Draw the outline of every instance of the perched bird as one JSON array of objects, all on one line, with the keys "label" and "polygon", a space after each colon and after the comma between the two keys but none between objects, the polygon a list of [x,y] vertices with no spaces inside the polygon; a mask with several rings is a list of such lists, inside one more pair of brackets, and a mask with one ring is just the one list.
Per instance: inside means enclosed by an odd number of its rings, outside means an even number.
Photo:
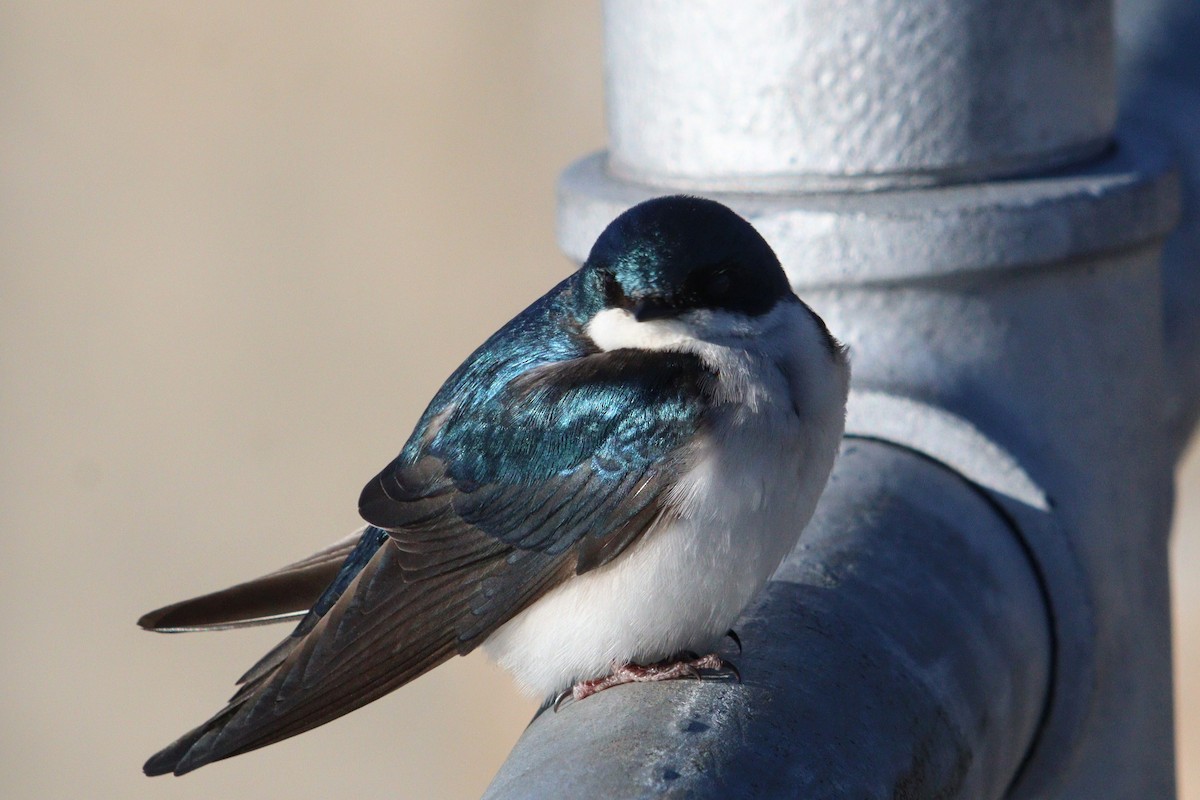
[{"label": "perched bird", "polygon": [[578,699],[619,682],[673,678],[723,663],[714,653],[731,626],[795,544],[827,480],[843,429],[849,372],[846,355],[818,316],[794,295],[774,252],[750,224],[716,201],[675,196],[646,201],[622,214],[600,235],[584,265],[494,334],[453,373],[433,399],[400,453],[362,492],[359,509],[368,526],[317,555],[259,579],[147,614],[139,624],[155,631],[218,629],[299,618],[296,629],[248,671],[225,709],[148,760],[146,774],[183,773],[311,729],[380,697],[451,657],[482,645],[530,693],[547,697],[566,689]]}]

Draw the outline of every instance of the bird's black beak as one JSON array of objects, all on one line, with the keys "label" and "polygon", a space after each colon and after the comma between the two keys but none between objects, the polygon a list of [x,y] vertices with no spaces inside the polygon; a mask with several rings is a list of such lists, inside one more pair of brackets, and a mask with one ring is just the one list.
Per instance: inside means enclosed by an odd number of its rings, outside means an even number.
[{"label": "bird's black beak", "polygon": [[632,308],[632,314],[639,323],[650,320],[673,317],[678,313],[678,309],[660,298],[647,297],[636,300]]}]

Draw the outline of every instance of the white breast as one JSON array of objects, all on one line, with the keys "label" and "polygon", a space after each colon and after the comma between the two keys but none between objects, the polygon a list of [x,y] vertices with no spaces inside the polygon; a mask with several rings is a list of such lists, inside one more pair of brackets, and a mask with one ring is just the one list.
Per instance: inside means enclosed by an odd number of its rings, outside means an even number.
[{"label": "white breast", "polygon": [[719,411],[710,437],[700,444],[694,467],[672,489],[671,506],[685,510],[679,521],[652,531],[609,564],[565,582],[493,633],[483,647],[531,694],[545,697],[578,681],[607,674],[613,661],[650,663],[684,651],[711,652],[795,544],[826,481],[842,431],[848,371],[841,353],[830,353],[809,311],[800,304],[783,303],[756,321],[702,310],[678,320],[637,323],[624,311],[604,311],[587,330],[602,349],[625,347],[695,351],[718,376]]}]

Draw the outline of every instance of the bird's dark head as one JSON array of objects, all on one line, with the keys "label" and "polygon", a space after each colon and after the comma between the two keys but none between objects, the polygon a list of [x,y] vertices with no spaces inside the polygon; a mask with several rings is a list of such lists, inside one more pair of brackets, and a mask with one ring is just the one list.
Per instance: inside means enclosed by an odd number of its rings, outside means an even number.
[{"label": "bird's dark head", "polygon": [[590,310],[625,309],[639,321],[677,317],[694,310],[726,311],[753,318],[769,312],[781,299],[794,297],[777,257],[757,231],[745,220],[720,203],[696,197],[670,196],[648,200],[622,213],[599,236],[579,274],[580,290]]}]

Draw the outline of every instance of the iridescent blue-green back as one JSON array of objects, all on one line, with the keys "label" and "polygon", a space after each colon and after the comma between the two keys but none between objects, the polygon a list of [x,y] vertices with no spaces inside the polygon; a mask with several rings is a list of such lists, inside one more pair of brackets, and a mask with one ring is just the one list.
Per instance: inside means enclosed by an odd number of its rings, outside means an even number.
[{"label": "iridescent blue-green back", "polygon": [[600,354],[583,332],[587,320],[599,305],[579,282],[587,277],[578,273],[560,283],[485,342],[448,379],[425,411],[397,461],[408,467],[427,454],[446,462],[448,474],[463,488],[482,483],[522,484],[543,481],[589,461],[617,481],[624,470],[642,468],[673,450],[698,429],[703,402],[702,383],[707,373],[695,357],[683,354],[628,351]]}]

